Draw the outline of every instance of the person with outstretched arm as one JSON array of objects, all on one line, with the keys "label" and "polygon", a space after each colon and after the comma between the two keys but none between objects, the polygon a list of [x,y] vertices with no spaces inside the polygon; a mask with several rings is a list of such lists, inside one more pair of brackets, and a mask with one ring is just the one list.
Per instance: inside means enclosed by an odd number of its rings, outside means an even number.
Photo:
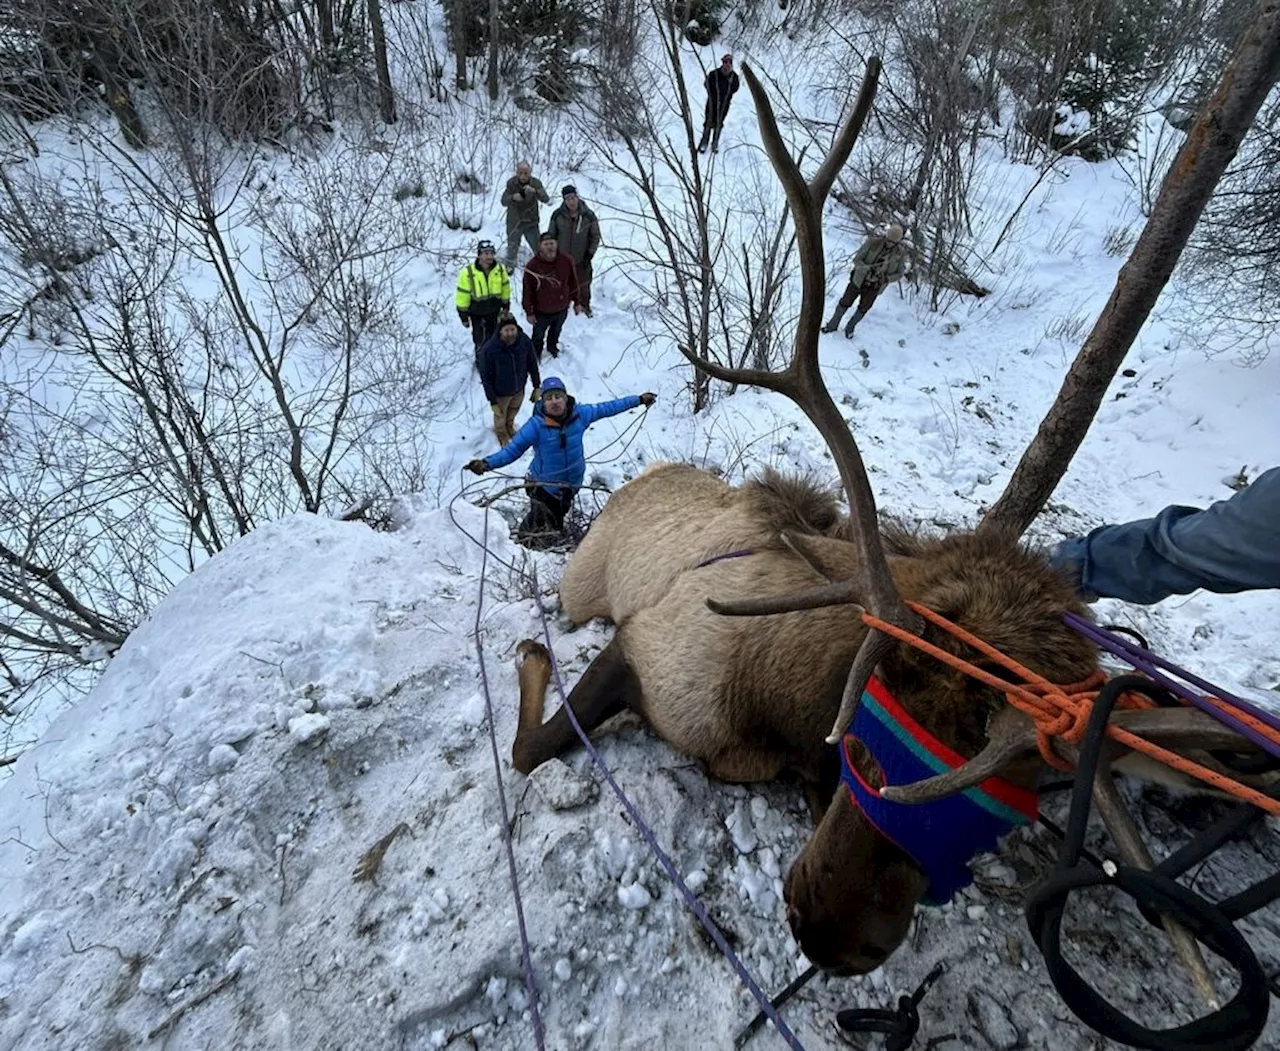
[{"label": "person with outstretched arm", "polygon": [[530,482],[530,510],[517,529],[517,540],[530,546],[558,538],[563,531],[564,521],[585,475],[583,433],[592,423],[642,405],[647,408],[656,402],[656,394],[649,392],[594,404],[578,404],[568,393],[563,380],[549,375],[542,380],[541,397],[531,417],[502,449],[486,457],[467,462],[466,469],[478,475],[513,463],[530,448],[534,448],[534,457],[527,475]]},{"label": "person with outstretched arm", "polygon": [[1099,527],[1083,537],[1060,541],[1052,555],[1052,562],[1069,575],[1082,595],[1089,599],[1105,596],[1145,605],[1201,589],[1223,594],[1255,589],[1280,588],[1280,466],[1260,474],[1251,485],[1203,510],[1179,505],[1167,507],[1152,518]]}]

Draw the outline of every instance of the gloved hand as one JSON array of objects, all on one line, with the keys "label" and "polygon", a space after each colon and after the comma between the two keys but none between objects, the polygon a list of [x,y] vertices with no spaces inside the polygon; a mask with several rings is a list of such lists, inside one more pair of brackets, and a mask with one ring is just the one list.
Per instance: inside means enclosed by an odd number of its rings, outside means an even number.
[{"label": "gloved hand", "polygon": [[468,318],[462,316],[461,323],[464,328],[470,328],[470,322]]},{"label": "gloved hand", "polygon": [[530,399],[531,403],[537,403],[540,399],[542,394],[541,387],[539,386],[533,389]]},{"label": "gloved hand", "polygon": [[656,402],[657,394],[650,392],[646,392],[639,395],[639,397],[641,404],[647,407],[651,406]]},{"label": "gloved hand", "polygon": [[573,309],[575,315],[581,315],[583,312],[583,308],[581,304],[575,303]]},{"label": "gloved hand", "polygon": [[482,459],[474,459],[465,464],[465,469],[477,475],[481,475],[486,472],[489,468],[486,462]]}]

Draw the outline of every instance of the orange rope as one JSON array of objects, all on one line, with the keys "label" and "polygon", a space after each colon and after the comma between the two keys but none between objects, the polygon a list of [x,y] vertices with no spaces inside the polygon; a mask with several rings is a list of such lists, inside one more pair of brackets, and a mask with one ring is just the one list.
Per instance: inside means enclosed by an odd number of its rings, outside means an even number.
[{"label": "orange rope", "polygon": [[[1052,767],[1065,772],[1073,768],[1054,751],[1053,738],[1080,745],[1100,686],[1106,678],[1100,669],[1081,683],[1056,685],[996,649],[990,644],[924,606],[909,601],[905,604],[921,617],[969,645],[1023,680],[1022,684],[1006,681],[928,642],[913,633],[864,612],[862,619],[867,625],[928,654],[936,659],[1005,694],[1008,702],[1035,721],[1040,756]],[[1276,816],[1280,816],[1280,801],[1114,725],[1108,725],[1106,732],[1111,739]],[[1259,720],[1214,698],[1212,704],[1230,710],[1231,714],[1280,744],[1280,734]],[[1152,708],[1154,703],[1138,694],[1125,694],[1117,701],[1121,708]]]}]

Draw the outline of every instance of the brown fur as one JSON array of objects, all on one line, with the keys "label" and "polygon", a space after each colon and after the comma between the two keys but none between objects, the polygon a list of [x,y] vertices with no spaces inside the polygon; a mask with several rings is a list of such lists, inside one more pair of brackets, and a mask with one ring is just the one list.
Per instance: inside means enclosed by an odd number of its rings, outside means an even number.
[{"label": "brown fur", "polygon": [[808,476],[786,476],[767,468],[762,477],[736,490],[712,474],[684,464],[655,463],[612,496],[575,553],[561,580],[560,590],[562,609],[576,624],[601,616],[620,624],[659,601],[677,575],[710,558],[740,549],[776,546],[781,529],[806,534],[839,536],[846,527],[833,494]]},{"label": "brown fur", "polygon": [[[692,467],[655,467],[615,494],[584,544],[565,572],[564,607],[604,611],[620,623],[614,641],[634,688],[628,701],[670,745],[704,762],[712,776],[731,781],[765,780],[791,768],[812,788],[830,789],[830,749],[823,742],[837,712],[845,677],[866,630],[857,607],[843,606],[769,616],[734,618],[712,614],[704,600],[794,594],[834,579],[859,579],[857,546],[838,538],[844,527],[810,482],[770,479],[736,490]],[[1083,612],[1071,589],[1043,560],[1007,537],[922,537],[890,526],[885,539],[894,578],[903,596],[933,608],[1055,682],[1076,682],[1097,667],[1092,648],[1062,623],[1063,611]],[[863,971],[879,965],[900,941],[926,880],[911,860],[870,826],[843,793],[838,793],[786,879],[791,924],[806,955],[823,966]],[[962,754],[973,755],[984,745],[989,717],[1005,703],[997,692],[903,645],[881,662],[880,675],[915,718]],[[580,715],[601,703],[586,684],[591,668],[568,700]],[[806,561],[778,541],[779,525],[794,529],[803,526]],[[536,763],[573,741],[545,736],[522,759]],[[926,639],[983,664],[959,641],[929,626]],[[747,547],[754,553],[702,566],[705,558]],[[863,774],[878,776],[864,755]]]}]

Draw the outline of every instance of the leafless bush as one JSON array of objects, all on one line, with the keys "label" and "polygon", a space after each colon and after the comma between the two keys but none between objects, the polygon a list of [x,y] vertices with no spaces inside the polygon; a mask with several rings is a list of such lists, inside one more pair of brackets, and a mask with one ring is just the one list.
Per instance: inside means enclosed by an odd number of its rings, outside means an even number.
[{"label": "leafless bush", "polygon": [[39,341],[0,376],[4,470],[0,484],[0,658],[12,671],[11,688],[25,696],[109,654],[182,573],[262,522],[299,509],[336,516],[360,502],[376,516],[394,493],[429,486],[427,434],[440,370],[434,348],[403,323],[401,270],[421,243],[419,202],[397,203],[391,190],[402,168],[398,157],[357,149],[292,169],[290,181],[276,180],[268,157],[249,167],[192,128],[172,153],[140,155],[102,143],[105,172],[131,188],[125,201],[92,185],[76,186],[33,167],[21,183],[0,168],[0,259],[11,277],[12,299],[2,307]]},{"label": "leafless bush", "polygon": [[[642,333],[694,348],[700,356],[729,365],[767,367],[778,362],[786,319],[782,316],[793,242],[776,185],[768,178],[753,179],[751,164],[736,167],[732,183],[698,153],[695,115],[702,112],[702,86],[688,84],[683,73],[683,38],[662,3],[654,1],[646,8],[643,27],[662,55],[652,66],[638,61],[628,78],[604,71],[588,97],[596,100],[583,127],[585,141],[593,142],[597,159],[632,185],[638,204],[631,210],[617,209],[615,221],[631,227],[630,243],[610,243],[622,274],[633,281],[644,302],[636,318]],[[703,373],[689,373],[693,409],[700,412],[712,400],[713,384]]]},{"label": "leafless bush", "polygon": [[1136,239],[1136,234],[1132,223],[1109,225],[1103,239],[1103,247],[1107,256],[1114,257],[1127,254],[1132,247]]}]

